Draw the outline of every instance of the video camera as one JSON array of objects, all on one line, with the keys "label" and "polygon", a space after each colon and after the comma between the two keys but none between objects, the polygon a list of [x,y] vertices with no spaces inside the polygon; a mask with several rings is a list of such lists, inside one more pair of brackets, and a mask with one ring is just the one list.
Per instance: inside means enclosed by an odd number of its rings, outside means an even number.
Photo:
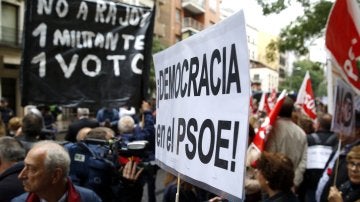
[{"label": "video camera", "polygon": [[103,158],[106,158],[111,161],[116,165],[120,164],[122,166],[124,165],[130,160],[136,161],[138,164],[143,163],[143,159],[146,159],[148,154],[147,149],[148,151],[148,141],[144,140],[138,140],[127,143],[126,144],[124,140],[120,139],[100,140],[102,139],[85,138],[87,139],[83,140],[86,144],[93,144],[100,145],[108,149],[108,154]]}]

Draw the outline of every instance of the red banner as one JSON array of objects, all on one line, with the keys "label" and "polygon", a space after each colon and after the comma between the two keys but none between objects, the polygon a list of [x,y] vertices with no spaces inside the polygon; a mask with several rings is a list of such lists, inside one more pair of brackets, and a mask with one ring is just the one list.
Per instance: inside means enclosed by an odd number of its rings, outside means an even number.
[{"label": "red banner", "polygon": [[326,45],[332,56],[337,66],[340,70],[342,76],[359,94],[360,90],[360,77],[359,73],[360,63],[360,40],[359,33],[356,26],[359,20],[359,14],[358,9],[358,5],[357,1],[347,0],[337,0],[334,5],[328,19],[328,22],[326,32]]}]

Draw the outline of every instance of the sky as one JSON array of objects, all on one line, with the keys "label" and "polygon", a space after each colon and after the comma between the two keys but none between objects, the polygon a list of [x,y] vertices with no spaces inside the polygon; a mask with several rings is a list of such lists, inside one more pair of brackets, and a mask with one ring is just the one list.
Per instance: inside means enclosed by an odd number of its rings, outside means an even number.
[{"label": "sky", "polygon": [[279,34],[280,30],[287,25],[292,21],[296,19],[296,17],[302,14],[302,9],[300,5],[296,4],[285,10],[279,14],[273,14],[266,16],[266,17],[262,15],[262,8],[257,4],[255,0],[223,0],[222,6],[226,7],[231,8],[237,11],[238,10],[243,9],[245,14],[245,19],[248,24],[254,26],[260,30],[268,32],[274,34]]},{"label": "sky", "polygon": [[[262,8],[257,4],[255,0],[222,0],[222,6],[226,8],[231,8],[236,11],[242,9],[244,10],[245,18],[246,23],[257,28],[260,31],[262,31],[277,35],[281,32],[279,31],[286,26],[292,21],[296,20],[296,16],[297,17],[303,14],[302,6],[298,3],[291,5],[290,7],[278,14],[272,14],[265,17],[262,13]],[[320,62],[325,63],[326,59],[326,54],[324,46],[324,40],[323,38],[314,42],[313,46],[309,47],[310,53],[310,60],[316,61]]]}]

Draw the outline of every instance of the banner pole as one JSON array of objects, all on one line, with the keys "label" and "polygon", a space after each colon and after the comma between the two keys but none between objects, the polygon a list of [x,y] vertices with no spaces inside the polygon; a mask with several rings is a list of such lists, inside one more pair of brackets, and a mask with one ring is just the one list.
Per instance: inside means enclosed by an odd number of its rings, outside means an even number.
[{"label": "banner pole", "polygon": [[341,146],[341,141],[339,138],[339,142],[337,152],[339,155],[336,160],[335,167],[334,179],[333,186],[336,186],[337,175],[338,173],[339,161]]},{"label": "banner pole", "polygon": [[179,202],[179,198],[180,184],[180,173],[178,173],[177,180],[177,187],[176,198],[175,202]]},{"label": "banner pole", "polygon": [[327,97],[328,113],[334,116],[334,102],[333,98],[334,90],[333,79],[332,66],[332,62],[330,58],[328,58],[326,62],[326,68],[327,86]]}]

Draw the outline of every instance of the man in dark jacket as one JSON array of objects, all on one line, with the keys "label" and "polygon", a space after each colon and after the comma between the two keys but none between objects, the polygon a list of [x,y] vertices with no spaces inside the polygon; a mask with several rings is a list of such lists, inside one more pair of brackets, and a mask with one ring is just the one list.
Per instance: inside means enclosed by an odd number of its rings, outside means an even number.
[{"label": "man in dark jacket", "polygon": [[[311,134],[307,135],[308,149],[307,159],[308,161],[306,170],[304,175],[304,179],[300,187],[299,194],[301,198],[305,201],[315,201],[315,194],[318,182],[322,175],[326,162],[333,150],[336,146],[338,142],[337,136],[331,131],[331,127],[332,117],[330,114],[319,114],[317,120],[315,128],[316,132]],[[319,160],[319,154],[321,154],[321,158]]]},{"label": "man in dark jacket", "polygon": [[11,137],[1,137],[0,140],[0,194],[0,202],[10,201],[13,198],[25,192],[22,185],[21,181],[17,177],[20,172],[23,169],[24,165],[22,161],[25,156],[25,150],[19,141]]},{"label": "man in dark jacket", "polygon": [[78,120],[75,121],[70,124],[68,130],[66,137],[65,135],[65,140],[72,142],[76,142],[76,137],[78,133],[81,129],[86,127],[93,128],[100,126],[96,119],[90,119],[89,116],[89,109],[87,108],[78,108],[77,111],[77,116]]},{"label": "man in dark jacket", "polygon": [[101,199],[92,191],[88,189],[76,186],[75,187],[68,177],[68,175],[70,168],[70,157],[66,150],[58,144],[52,141],[41,141],[36,143],[27,154],[24,160],[25,168],[19,173],[19,178],[23,183],[24,188],[27,192],[13,199],[12,202],[21,202],[25,201],[29,202],[46,201],[63,201],[80,202],[84,201],[101,202]]}]

